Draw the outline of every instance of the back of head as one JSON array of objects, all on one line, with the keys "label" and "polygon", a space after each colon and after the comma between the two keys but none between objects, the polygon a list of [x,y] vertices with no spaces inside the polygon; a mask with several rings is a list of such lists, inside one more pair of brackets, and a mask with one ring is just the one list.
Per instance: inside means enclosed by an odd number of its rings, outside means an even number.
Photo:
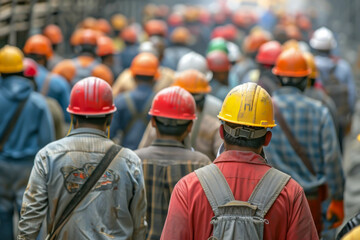
[{"label": "back of head", "polygon": [[270,95],[261,87],[255,83],[246,83],[237,86],[229,92],[224,101],[218,117],[222,122],[225,142],[229,144],[245,147],[257,148],[264,144],[264,137],[267,131],[267,129],[276,126],[273,111],[273,104]]},{"label": "back of head", "polygon": [[100,34],[91,29],[84,29],[80,30],[76,30],[73,35],[71,41],[72,45],[77,47],[77,53],[89,53],[93,55],[96,55],[95,50],[96,50],[97,42],[99,35]]},{"label": "back of head", "polygon": [[161,134],[166,135],[180,136],[184,133],[188,125],[192,120],[196,119],[196,107],[194,99],[191,94],[184,89],[177,86],[172,86],[174,87],[169,87],[162,90],[157,93],[154,98],[152,104],[149,114],[155,118],[158,128]]},{"label": "back of head", "polygon": [[23,61],[24,57],[23,54],[19,48],[12,46],[7,45],[0,49],[0,73],[3,74],[13,74],[23,72],[24,67],[23,65]]},{"label": "back of head", "polygon": [[190,52],[181,57],[180,59],[177,66],[177,71],[180,72],[191,69],[193,69],[197,70],[206,75],[206,80],[210,81],[212,77],[212,73],[208,68],[208,66],[205,58],[201,55],[195,52]]},{"label": "back of head", "polygon": [[36,55],[45,57],[47,59],[51,58],[53,54],[51,43],[49,39],[43,35],[38,34],[30,37],[26,42],[23,50],[26,55]]}]

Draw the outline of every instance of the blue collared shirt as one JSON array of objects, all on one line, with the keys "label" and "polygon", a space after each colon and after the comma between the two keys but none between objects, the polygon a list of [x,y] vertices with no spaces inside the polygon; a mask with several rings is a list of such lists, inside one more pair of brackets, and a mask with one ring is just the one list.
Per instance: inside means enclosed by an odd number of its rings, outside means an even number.
[{"label": "blue collared shirt", "polygon": [[299,157],[295,152],[287,139],[279,124],[272,129],[272,138],[270,143],[265,149],[266,156],[272,165],[282,171],[290,175],[303,187],[305,191],[309,191],[325,183],[329,185],[330,195],[333,199],[343,199],[344,177],[341,163],[342,159],[334,125],[330,114],[327,108],[322,105],[321,102],[311,99],[302,94],[299,90],[293,87],[282,87],[274,92],[273,98],[293,134],[299,143],[306,149],[306,153],[312,163],[317,176],[313,176]]}]

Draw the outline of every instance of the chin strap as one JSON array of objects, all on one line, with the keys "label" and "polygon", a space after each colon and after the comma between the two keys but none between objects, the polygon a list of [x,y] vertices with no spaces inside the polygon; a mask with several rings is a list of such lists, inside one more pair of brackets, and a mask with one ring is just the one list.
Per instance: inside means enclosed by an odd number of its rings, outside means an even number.
[{"label": "chin strap", "polygon": [[107,138],[110,139],[110,125],[108,125],[107,128]]},{"label": "chin strap", "polygon": [[70,133],[72,129],[73,125],[73,116],[71,113],[71,121],[70,126],[68,132],[66,136],[68,136]]}]

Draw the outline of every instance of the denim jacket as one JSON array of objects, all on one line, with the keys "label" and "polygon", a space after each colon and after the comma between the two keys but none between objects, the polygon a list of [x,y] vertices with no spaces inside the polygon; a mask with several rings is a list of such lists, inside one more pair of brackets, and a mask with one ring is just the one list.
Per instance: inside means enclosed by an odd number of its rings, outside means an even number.
[{"label": "denim jacket", "polygon": [[[44,239],[51,230],[62,214],[67,205],[101,160],[113,142],[107,138],[104,132],[98,130],[86,128],[80,128],[74,130],[66,137],[48,145],[38,152],[35,158],[34,165],[23,200],[19,225],[19,232],[18,239],[34,239],[39,235],[40,239]],[[92,190],[76,208],[67,222],[59,232],[58,239],[144,239],[147,225],[145,217],[146,211],[146,199],[142,169],[140,160],[131,150],[123,148],[111,163],[103,175],[95,185]]]}]

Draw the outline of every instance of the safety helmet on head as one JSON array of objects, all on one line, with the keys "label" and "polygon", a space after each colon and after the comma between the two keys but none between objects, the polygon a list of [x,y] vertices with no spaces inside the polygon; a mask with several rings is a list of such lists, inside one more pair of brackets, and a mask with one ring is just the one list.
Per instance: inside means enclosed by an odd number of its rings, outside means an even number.
[{"label": "safety helmet on head", "polygon": [[90,29],[86,29],[82,31],[81,30],[78,37],[78,41],[76,45],[83,45],[87,44],[88,45],[92,45],[96,46],[97,42],[98,35],[95,30]]},{"label": "safety helmet on head", "polygon": [[173,86],[178,86],[183,88],[189,92],[193,94],[203,94],[211,92],[211,87],[205,75],[199,71],[194,69],[190,69],[177,73],[175,76]]},{"label": "safety helmet on head", "polygon": [[23,60],[24,58],[23,54],[20,49],[14,46],[7,45],[0,49],[0,73],[15,73],[22,72],[24,67],[23,66]]},{"label": "safety helmet on head", "polygon": [[111,24],[114,29],[115,30],[120,31],[127,26],[128,22],[127,23],[127,18],[122,14],[116,14],[112,16],[111,20]]},{"label": "safety helmet on head", "polygon": [[227,54],[228,53],[227,42],[224,38],[215,38],[210,41],[208,46],[207,53],[209,53],[213,51],[222,51]]},{"label": "safety helmet on head", "polygon": [[272,70],[273,74],[280,76],[287,77],[304,77],[308,76],[311,72],[311,70],[307,64],[306,60],[303,55],[303,53],[299,50],[292,48],[282,52],[277,59],[275,67]]},{"label": "safety helmet on head", "polygon": [[334,49],[337,45],[337,43],[332,32],[327,28],[325,27],[321,27],[314,32],[312,37],[310,40],[310,45],[313,49],[320,50],[329,50]]},{"label": "safety helmet on head", "polygon": [[80,27],[86,29],[96,29],[97,20],[95,18],[91,17],[87,17],[80,23]]},{"label": "safety helmet on head", "polygon": [[153,100],[151,108],[149,112],[150,115],[158,117],[174,119],[183,120],[192,120],[196,119],[196,106],[195,101],[191,94],[184,89],[177,86],[174,86],[163,89],[156,94]]},{"label": "safety helmet on head", "polygon": [[227,42],[227,47],[229,52],[228,55],[229,60],[231,63],[235,63],[239,61],[241,59],[242,55],[242,54],[238,45],[232,42]]},{"label": "safety helmet on head", "polygon": [[195,52],[191,51],[180,58],[180,59],[177,66],[177,71],[180,72],[190,69],[194,69],[199,71],[205,75],[207,80],[209,81],[211,80],[213,75],[211,71],[209,70],[206,59],[201,55]]},{"label": "safety helmet on head", "polygon": [[189,44],[190,38],[190,34],[189,30],[185,27],[176,27],[171,34],[170,39],[172,43],[179,44]]},{"label": "safety helmet on head", "polygon": [[228,58],[227,54],[222,51],[218,50],[216,50],[207,54],[206,58],[209,69],[214,72],[225,72],[230,70],[231,66],[231,64]]},{"label": "safety helmet on head", "polygon": [[176,13],[172,13],[172,15],[171,13],[167,19],[168,25],[172,27],[182,26],[184,21],[184,20],[181,14]]},{"label": "safety helmet on head", "polygon": [[109,34],[111,31],[111,27],[109,23],[106,19],[100,18],[101,19],[97,19],[95,27],[95,29],[105,34]]},{"label": "safety helmet on head", "polygon": [[43,31],[44,36],[46,36],[50,40],[53,45],[58,44],[60,44],[63,40],[63,35],[61,30],[58,26],[53,24],[50,24],[46,26]]},{"label": "safety helmet on head", "polygon": [[305,57],[308,67],[309,67],[311,68],[311,72],[309,76],[310,79],[316,79],[317,75],[317,68],[315,62],[314,56],[309,52],[304,52],[303,55]]},{"label": "safety helmet on head", "polygon": [[260,46],[258,53],[256,57],[256,61],[261,64],[268,65],[275,65],[277,58],[281,53],[282,49],[281,45],[279,42],[275,41],[269,41],[271,42],[264,43],[264,44]]},{"label": "safety helmet on head", "polygon": [[243,51],[246,53],[253,53],[257,52],[261,45],[271,40],[271,36],[266,32],[262,30],[263,31],[256,31],[246,37],[245,38],[243,44]]},{"label": "safety helmet on head", "polygon": [[154,20],[149,20],[149,21],[145,23],[145,27],[144,28],[146,32],[149,36],[158,35],[164,37],[166,37],[168,29],[166,24],[163,20],[159,20],[153,19]]},{"label": "safety helmet on head", "polygon": [[30,37],[26,42],[23,50],[25,54],[34,54],[46,56],[47,60],[48,59],[53,55],[53,52],[50,40],[46,37],[43,35],[38,34]]},{"label": "safety helmet on head", "polygon": [[246,83],[237,86],[230,91],[227,95],[224,101],[220,112],[218,118],[222,121],[240,125],[255,127],[270,128],[276,126],[274,118],[273,109],[273,104],[270,95],[260,86],[255,83]]},{"label": "safety helmet on head", "polygon": [[81,115],[91,117],[100,117],[109,114],[113,113],[117,110],[113,102],[113,98],[111,86],[105,81],[99,78],[93,77],[88,77],[83,79],[76,83],[72,89],[70,96],[70,102],[67,110],[70,114]]},{"label": "safety helmet on head", "polygon": [[29,58],[24,58],[23,62],[24,68],[23,73],[25,77],[35,77],[37,74],[38,70],[38,66],[36,62],[33,59]]},{"label": "safety helmet on head", "polygon": [[282,48],[283,51],[287,50],[291,48],[294,48],[300,50],[300,46],[298,41],[294,39],[290,39],[283,43]]},{"label": "safety helmet on head", "polygon": [[133,60],[130,67],[130,70],[133,76],[139,75],[146,76],[154,76],[154,78],[160,77],[159,76],[159,63],[158,58],[154,55],[150,53],[146,52],[142,52],[144,53],[139,53]]},{"label": "safety helmet on head", "polygon": [[132,43],[136,43],[137,41],[137,33],[134,27],[129,26],[129,27],[124,28],[121,33],[120,36],[125,42]]},{"label": "safety helmet on head", "polygon": [[138,48],[139,53],[150,53],[157,57],[159,56],[159,52],[155,46],[153,42],[147,41],[140,43],[139,50]]},{"label": "safety helmet on head", "polygon": [[97,45],[96,54],[101,57],[102,56],[110,55],[115,53],[115,47],[113,41],[110,37],[104,36],[100,36],[97,40]]}]

